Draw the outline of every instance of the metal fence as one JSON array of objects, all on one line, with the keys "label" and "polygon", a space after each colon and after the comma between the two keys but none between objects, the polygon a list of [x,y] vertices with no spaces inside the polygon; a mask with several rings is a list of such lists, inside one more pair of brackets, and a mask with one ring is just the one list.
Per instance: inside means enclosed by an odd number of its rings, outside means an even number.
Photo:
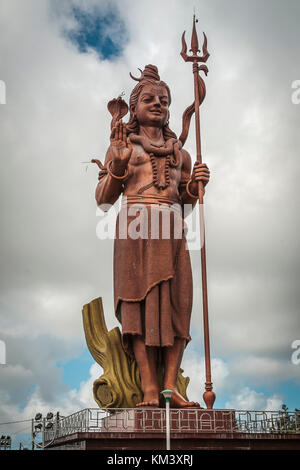
[{"label": "metal fence", "polygon": [[[300,433],[300,411],[253,411],[186,409],[170,409],[170,426],[171,432],[200,433],[243,433],[252,434],[256,433],[291,434]],[[60,419],[55,431],[46,431],[45,437],[46,441],[76,433],[115,432],[165,432],[166,427],[165,416],[165,409],[151,409],[147,408],[139,409],[97,409],[89,408]]]}]

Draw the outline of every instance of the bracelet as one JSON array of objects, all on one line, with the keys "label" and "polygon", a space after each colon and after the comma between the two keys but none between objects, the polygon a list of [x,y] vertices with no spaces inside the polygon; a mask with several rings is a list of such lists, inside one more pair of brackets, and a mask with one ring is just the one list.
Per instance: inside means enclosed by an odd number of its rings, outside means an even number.
[{"label": "bracelet", "polygon": [[187,193],[191,198],[198,199],[198,194],[197,196],[192,194],[189,189],[189,185],[192,181],[192,179],[190,179],[186,184],[186,191]]},{"label": "bracelet", "polygon": [[125,173],[123,176],[118,176],[113,173],[111,169],[111,165],[113,161],[111,160],[108,165],[107,167],[107,171],[110,176],[115,179],[119,180],[123,180],[128,177],[129,172],[127,167]]}]

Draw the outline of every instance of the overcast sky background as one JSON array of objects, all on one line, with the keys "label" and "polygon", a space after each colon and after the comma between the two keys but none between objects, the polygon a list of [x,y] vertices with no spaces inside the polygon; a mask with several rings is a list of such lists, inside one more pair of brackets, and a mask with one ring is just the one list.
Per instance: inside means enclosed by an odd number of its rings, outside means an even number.
[{"label": "overcast sky background", "polygon": [[[299,190],[300,106],[292,102],[292,83],[300,78],[300,4],[298,0],[228,1],[86,0],[0,0],[0,79],[6,83],[6,104],[0,104],[1,180],[1,242],[0,340],[6,341],[8,365],[0,367],[0,422],[30,418],[38,411],[59,410],[64,415],[95,404],[92,395],[92,383],[101,373],[85,346],[81,315],[82,305],[102,295],[108,329],[118,325],[113,313],[112,272],[113,242],[96,239],[96,228],[98,221],[94,192],[97,180],[97,168],[80,163],[96,156],[103,160],[109,141],[110,118],[106,103],[124,91],[127,102],[134,83],[128,75],[150,63],[157,65],[162,79],[170,85],[172,96],[170,127],[180,135],[182,111],[193,101],[193,81],[191,67],[180,58],[182,31],[186,30],[190,42],[193,6],[199,19],[199,32],[206,31],[210,56],[208,61],[207,96],[201,109],[203,158],[211,170],[211,180],[205,196],[209,308],[211,335],[212,371],[217,408],[258,409],[279,409],[283,402],[291,409],[299,407],[300,366],[292,363],[292,342],[300,338],[299,300]],[[201,401],[204,388],[203,341],[199,252],[191,251],[195,292],[191,334],[193,339],[187,348],[183,363],[184,375],[190,376],[189,397]],[[195,139],[192,125],[186,148],[195,159]]]}]

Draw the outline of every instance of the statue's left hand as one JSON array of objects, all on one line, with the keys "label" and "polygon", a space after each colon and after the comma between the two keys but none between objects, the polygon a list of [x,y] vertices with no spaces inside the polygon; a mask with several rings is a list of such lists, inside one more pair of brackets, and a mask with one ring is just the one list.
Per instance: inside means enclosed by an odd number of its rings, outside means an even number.
[{"label": "statue's left hand", "polygon": [[204,188],[209,181],[210,177],[210,172],[206,164],[196,161],[194,165],[193,170],[191,177],[192,182],[190,184],[190,189],[191,189],[193,193],[197,194],[198,190],[198,182],[202,182]]}]

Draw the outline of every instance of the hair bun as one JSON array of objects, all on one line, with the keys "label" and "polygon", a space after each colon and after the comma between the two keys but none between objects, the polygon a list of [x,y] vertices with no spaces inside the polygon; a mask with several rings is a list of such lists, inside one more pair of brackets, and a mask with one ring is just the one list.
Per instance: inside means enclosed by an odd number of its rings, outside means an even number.
[{"label": "hair bun", "polygon": [[149,64],[145,66],[144,70],[143,72],[140,68],[141,75],[139,78],[135,77],[130,73],[131,78],[139,82],[143,80],[149,79],[151,80],[160,81],[160,77],[158,72],[158,68],[154,65]]},{"label": "hair bun", "polygon": [[149,64],[150,65],[146,65],[144,70],[142,74],[142,79],[153,79],[157,81],[160,81],[160,77],[158,73],[158,69],[156,66]]}]

